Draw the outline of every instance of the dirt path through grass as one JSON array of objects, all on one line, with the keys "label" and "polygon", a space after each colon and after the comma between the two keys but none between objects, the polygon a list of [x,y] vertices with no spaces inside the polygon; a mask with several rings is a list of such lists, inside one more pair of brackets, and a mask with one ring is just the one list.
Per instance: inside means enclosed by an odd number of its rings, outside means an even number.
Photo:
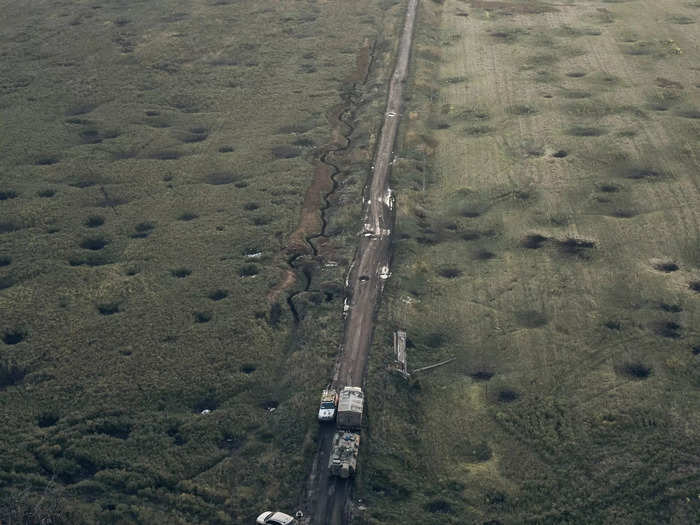
[{"label": "dirt path through grass", "polygon": [[[343,342],[332,383],[337,389],[348,385],[363,386],[368,354],[372,338],[374,315],[385,281],[380,274],[385,267],[388,272],[390,260],[391,229],[393,222],[393,199],[389,191],[388,179],[400,117],[403,87],[407,74],[418,0],[409,0],[394,73],[391,78],[384,121],[374,161],[373,172],[365,192],[365,205],[362,236],[348,275],[347,286],[349,309],[345,326]],[[347,481],[329,477],[326,468],[333,430],[323,428],[319,436],[319,447],[309,480],[307,499],[307,508],[312,509],[310,515],[313,524],[337,524],[346,522],[347,499],[350,493]]]}]

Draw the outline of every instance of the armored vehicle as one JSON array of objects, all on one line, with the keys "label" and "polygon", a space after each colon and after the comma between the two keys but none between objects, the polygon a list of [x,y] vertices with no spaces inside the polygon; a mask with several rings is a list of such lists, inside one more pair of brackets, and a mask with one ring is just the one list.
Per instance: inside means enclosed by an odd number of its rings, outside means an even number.
[{"label": "armored vehicle", "polygon": [[353,387],[349,386],[342,389],[340,393],[337,411],[337,425],[339,429],[348,430],[360,430],[362,422],[363,404],[364,399],[362,390],[358,387]]},{"label": "armored vehicle", "polygon": [[329,471],[332,476],[338,476],[342,478],[348,478],[354,475],[356,470],[360,439],[360,435],[356,432],[343,431],[335,432],[329,463]]}]

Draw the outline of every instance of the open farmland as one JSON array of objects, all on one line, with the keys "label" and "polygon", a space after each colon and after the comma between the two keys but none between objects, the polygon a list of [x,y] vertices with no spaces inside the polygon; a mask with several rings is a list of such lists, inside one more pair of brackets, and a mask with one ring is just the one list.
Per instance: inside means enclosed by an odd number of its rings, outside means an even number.
[{"label": "open farmland", "polygon": [[[700,194],[698,190],[700,127],[700,3],[689,1],[571,1],[567,2],[447,0],[421,3],[405,127],[392,177],[398,200],[394,260],[375,337],[367,389],[369,423],[356,497],[362,500],[356,523],[694,523],[700,513],[700,396]],[[407,329],[409,370],[456,356],[450,365],[404,379],[386,372],[392,361],[392,330]]]},{"label": "open farmland", "polygon": [[265,508],[296,509],[315,446],[317,393],[330,377],[340,335],[344,270],[353,253],[361,209],[361,193],[384,102],[384,88],[403,8],[395,1],[124,1],[25,2],[1,1],[0,40],[0,328],[0,520],[4,523],[148,523],[248,523]]}]

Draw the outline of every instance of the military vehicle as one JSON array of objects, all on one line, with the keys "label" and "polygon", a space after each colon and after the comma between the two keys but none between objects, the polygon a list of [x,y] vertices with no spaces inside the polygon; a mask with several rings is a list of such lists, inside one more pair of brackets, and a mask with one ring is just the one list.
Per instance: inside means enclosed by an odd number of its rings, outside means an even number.
[{"label": "military vehicle", "polygon": [[298,521],[293,517],[281,512],[275,512],[267,511],[259,515],[256,521],[256,524],[261,525],[298,525]]},{"label": "military vehicle", "polygon": [[337,411],[337,425],[339,429],[348,430],[360,430],[362,422],[363,405],[364,399],[362,389],[358,387],[353,387],[349,386],[342,389],[340,393]]},{"label": "military vehicle", "polygon": [[325,422],[332,421],[335,417],[338,400],[338,395],[335,389],[326,389],[322,391],[320,407],[318,414],[318,418],[319,422]]},{"label": "military vehicle", "polygon": [[329,471],[332,476],[338,476],[342,478],[348,478],[354,475],[357,467],[357,461],[359,449],[360,437],[359,433],[342,430],[335,433],[333,440],[331,453],[329,463]]}]

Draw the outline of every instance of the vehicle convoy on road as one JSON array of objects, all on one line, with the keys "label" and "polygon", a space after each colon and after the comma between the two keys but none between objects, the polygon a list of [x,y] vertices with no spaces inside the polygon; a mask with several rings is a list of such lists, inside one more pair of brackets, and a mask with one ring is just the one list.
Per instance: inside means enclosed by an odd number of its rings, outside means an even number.
[{"label": "vehicle convoy on road", "polygon": [[331,421],[335,418],[338,401],[338,395],[335,389],[324,389],[321,396],[321,400],[318,415],[319,422],[327,422]]},{"label": "vehicle convoy on road", "polygon": [[281,512],[275,512],[267,511],[259,515],[256,521],[256,525],[299,525],[299,522],[293,517]]},{"label": "vehicle convoy on road", "polygon": [[359,431],[361,427],[364,399],[362,390],[358,387],[344,387],[340,393],[337,411],[337,425],[338,429],[333,438],[329,462],[329,471],[332,476],[338,476],[342,478],[349,478],[355,474],[357,467],[357,461],[359,450],[360,436]]}]

